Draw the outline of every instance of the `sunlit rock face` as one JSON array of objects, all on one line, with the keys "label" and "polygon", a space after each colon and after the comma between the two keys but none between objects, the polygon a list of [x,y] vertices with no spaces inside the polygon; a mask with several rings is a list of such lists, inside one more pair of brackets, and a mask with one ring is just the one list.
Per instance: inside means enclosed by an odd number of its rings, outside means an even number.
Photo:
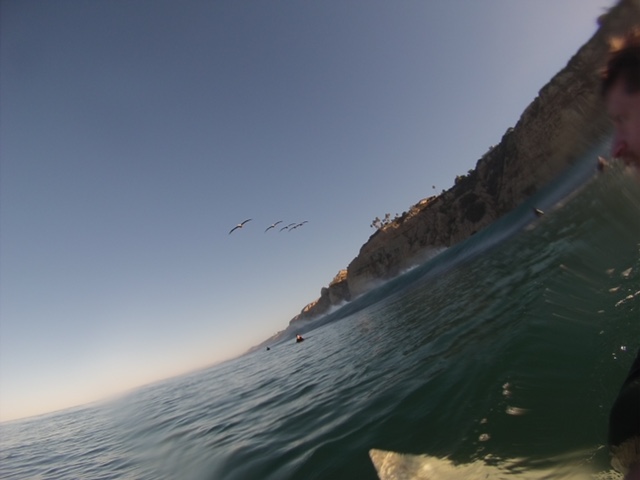
[{"label": "sunlit rock face", "polygon": [[348,287],[347,274],[347,270],[343,268],[336,276],[329,285],[328,290],[329,297],[331,305],[339,305],[347,301],[351,301],[351,295]]},{"label": "sunlit rock face", "polygon": [[[364,245],[337,282],[322,290],[320,299],[308,305],[292,321],[313,317],[326,313],[330,307],[360,295],[381,281],[394,277],[405,269],[469,237],[516,207],[564,171],[591,148],[611,135],[611,126],[599,93],[600,73],[606,61],[609,38],[623,33],[633,26],[640,25],[640,0],[623,0],[598,19],[599,30],[570,60],[565,68],[555,75],[526,109],[515,126],[507,130],[498,144],[489,149],[478,161],[474,169],[458,177],[453,187],[440,195],[423,199],[402,215],[374,233]],[[431,187],[425,178],[425,190]],[[594,157],[594,170],[598,161]]]},{"label": "sunlit rock face", "polygon": [[326,314],[332,306],[337,306],[352,299],[348,288],[347,277],[347,270],[343,269],[337,274],[328,286],[322,288],[320,298],[306,305],[299,314],[294,317],[289,323],[293,323],[302,320],[308,320]]}]

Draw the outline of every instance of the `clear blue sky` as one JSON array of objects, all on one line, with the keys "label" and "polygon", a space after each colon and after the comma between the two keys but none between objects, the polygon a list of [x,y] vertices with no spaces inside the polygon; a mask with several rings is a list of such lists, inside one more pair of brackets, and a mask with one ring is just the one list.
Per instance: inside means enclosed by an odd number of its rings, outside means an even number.
[{"label": "clear blue sky", "polygon": [[[457,174],[465,173],[513,125],[540,89],[596,31],[596,18],[615,3],[611,0],[366,0],[328,1],[2,0],[0,7],[0,184],[0,420],[6,420],[84,403],[235,356],[280,330],[352,260],[373,231],[370,226],[373,217],[402,212],[421,199],[449,188]],[[264,229],[277,220],[308,223],[292,232]],[[243,229],[227,235],[234,224],[252,218]]]}]

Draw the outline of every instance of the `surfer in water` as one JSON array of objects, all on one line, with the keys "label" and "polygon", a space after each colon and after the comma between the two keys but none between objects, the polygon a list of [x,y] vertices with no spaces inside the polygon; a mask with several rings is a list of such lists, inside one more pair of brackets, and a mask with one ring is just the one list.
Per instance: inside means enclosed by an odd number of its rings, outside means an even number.
[{"label": "surfer in water", "polygon": [[[634,169],[640,181],[640,28],[635,28],[622,38],[613,39],[610,44],[611,48],[608,62],[602,76],[601,91],[607,112],[611,119],[615,130],[612,145],[612,156],[622,159],[626,165]],[[625,474],[625,480],[640,480],[640,349],[610,411],[608,440],[611,451],[613,467]]]},{"label": "surfer in water", "polygon": [[296,342],[298,343],[304,341],[304,338],[299,334],[297,334],[296,337]]}]

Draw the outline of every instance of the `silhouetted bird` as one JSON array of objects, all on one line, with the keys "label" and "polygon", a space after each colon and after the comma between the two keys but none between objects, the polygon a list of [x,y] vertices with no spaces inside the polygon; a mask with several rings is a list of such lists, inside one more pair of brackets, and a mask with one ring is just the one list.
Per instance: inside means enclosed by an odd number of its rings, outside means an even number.
[{"label": "silhouetted bird", "polygon": [[292,226],[295,225],[295,221],[294,223],[291,223],[286,226],[281,228],[280,231],[282,231],[288,229]]},{"label": "silhouetted bird", "polygon": [[288,230],[291,231],[302,226],[306,223],[308,223],[309,222],[305,220],[305,221],[295,224],[293,224],[295,225]]},{"label": "silhouetted bird", "polygon": [[265,230],[265,234],[268,230],[275,228],[278,224],[282,223],[282,221],[278,221],[276,222],[270,226]]},{"label": "silhouetted bird", "polygon": [[229,231],[229,235],[230,234],[237,229],[243,228],[243,226],[248,222],[252,220],[250,219],[248,219],[237,225]]}]

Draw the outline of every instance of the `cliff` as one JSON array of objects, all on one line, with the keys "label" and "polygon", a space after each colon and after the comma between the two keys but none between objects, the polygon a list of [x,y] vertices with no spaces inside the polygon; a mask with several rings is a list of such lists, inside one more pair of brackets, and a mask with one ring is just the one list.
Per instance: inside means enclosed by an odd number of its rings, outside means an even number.
[{"label": "cliff", "polygon": [[566,67],[554,76],[522,114],[516,125],[505,133],[500,142],[479,159],[474,170],[457,178],[454,186],[439,196],[421,200],[402,216],[385,225],[372,235],[346,269],[341,271],[328,286],[323,288],[319,299],[307,305],[290,323],[319,316],[327,312],[330,308],[365,292],[381,280],[392,278],[408,267],[447,247],[454,245],[493,222],[517,206],[564,171],[590,148],[610,135],[611,126],[599,94],[599,73],[605,64],[609,38],[623,33],[634,25],[640,25],[640,0],[622,0],[598,20],[599,29],[587,43],[571,58]]},{"label": "cliff", "polygon": [[307,320],[319,316],[328,312],[331,307],[339,305],[347,301],[351,300],[351,296],[347,279],[347,270],[343,269],[337,274],[327,287],[322,287],[320,298],[315,301],[310,303],[303,308],[301,312],[292,319],[289,323],[290,324],[300,320]]}]

